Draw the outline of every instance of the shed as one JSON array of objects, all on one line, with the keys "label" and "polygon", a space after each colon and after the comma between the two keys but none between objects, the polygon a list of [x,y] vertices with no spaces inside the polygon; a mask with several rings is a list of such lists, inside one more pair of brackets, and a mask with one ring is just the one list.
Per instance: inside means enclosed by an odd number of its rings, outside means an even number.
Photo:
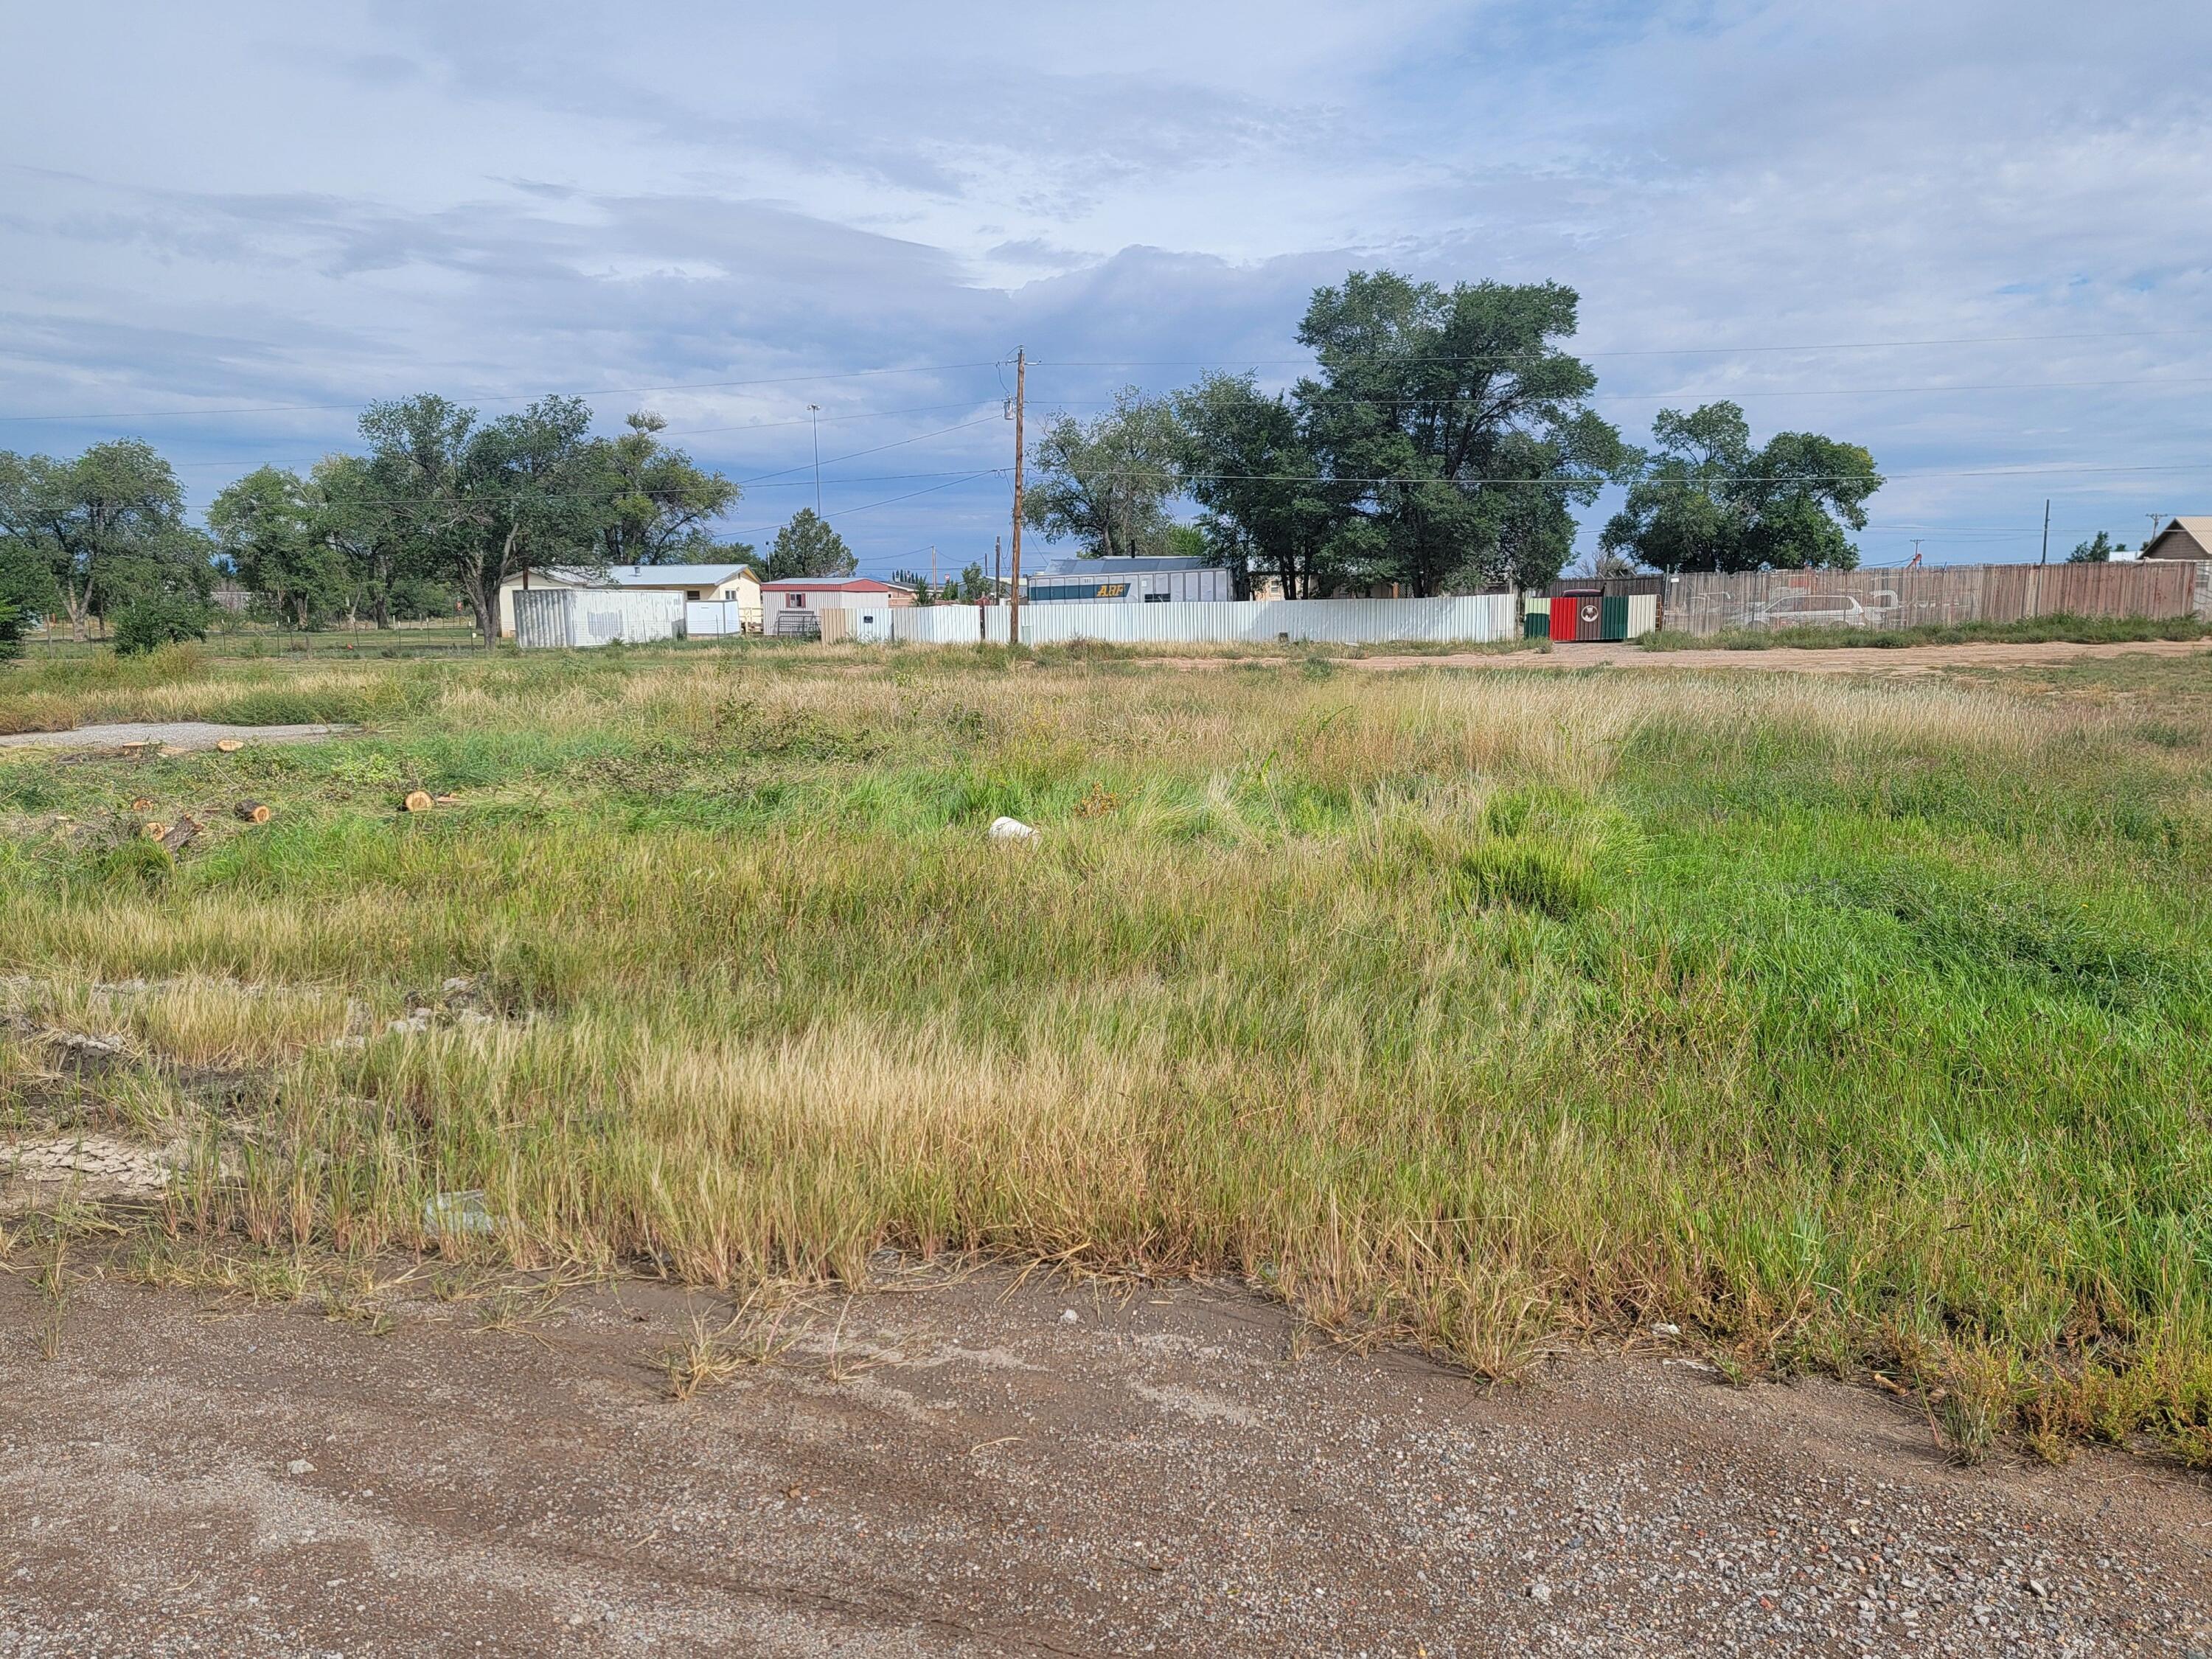
[{"label": "shed", "polygon": [[2181,560],[2212,562],[2212,516],[2174,517],[2145,544],[2139,556],[2144,560]]},{"label": "shed", "polygon": [[612,643],[643,643],[684,637],[684,600],[680,591],[626,592],[620,590],[575,588],[535,588],[515,592],[514,605],[517,644],[523,649],[597,647]]},{"label": "shed", "polygon": [[733,614],[744,631],[757,631],[761,623],[760,580],[750,567],[743,563],[620,565],[602,570],[570,568],[528,572],[501,585],[500,594],[500,623],[502,637],[515,632],[514,596],[519,592],[550,589],[616,590],[672,593],[678,602],[718,602]]}]

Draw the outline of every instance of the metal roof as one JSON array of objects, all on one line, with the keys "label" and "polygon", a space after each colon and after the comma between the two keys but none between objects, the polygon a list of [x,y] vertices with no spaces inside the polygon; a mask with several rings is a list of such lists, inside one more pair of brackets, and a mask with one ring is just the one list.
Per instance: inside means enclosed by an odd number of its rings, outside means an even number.
[{"label": "metal roof", "polygon": [[824,576],[786,578],[763,583],[763,591],[823,590],[875,592],[912,591],[903,584],[887,582],[873,577],[854,575],[842,577]]},{"label": "metal roof", "polygon": [[2155,533],[2145,548],[2146,554],[2169,538],[2177,535],[2185,536],[2194,542],[2201,550],[2212,553],[2212,516],[2197,515],[2172,517]]},{"label": "metal roof", "polygon": [[750,568],[741,563],[723,564],[665,564],[611,567],[603,572],[593,569],[554,569],[544,573],[556,580],[588,586],[641,587],[714,586],[729,580]]}]

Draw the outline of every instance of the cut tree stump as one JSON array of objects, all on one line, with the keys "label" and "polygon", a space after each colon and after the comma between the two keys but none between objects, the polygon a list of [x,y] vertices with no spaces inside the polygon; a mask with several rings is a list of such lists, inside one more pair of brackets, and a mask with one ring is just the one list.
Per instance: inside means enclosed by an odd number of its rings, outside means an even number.
[{"label": "cut tree stump", "polygon": [[203,826],[198,822],[187,815],[183,817],[158,840],[164,849],[173,854],[179,851],[197,837]]},{"label": "cut tree stump", "polygon": [[157,842],[162,841],[171,830],[171,825],[159,821],[147,821],[142,824],[141,835],[143,838]]},{"label": "cut tree stump", "polygon": [[214,746],[218,751],[228,753],[236,752],[244,746],[242,740],[233,738],[223,738],[217,741]]},{"label": "cut tree stump", "polygon": [[433,799],[427,792],[418,789],[408,793],[404,803],[404,810],[410,813],[423,812],[432,810],[434,804]]},{"label": "cut tree stump", "polygon": [[256,801],[240,801],[234,807],[236,817],[246,822],[257,824],[268,823],[271,816],[271,810],[267,805]]},{"label": "cut tree stump", "polygon": [[133,799],[131,810],[136,812],[143,813],[152,810],[154,803],[150,798],[139,797]]}]

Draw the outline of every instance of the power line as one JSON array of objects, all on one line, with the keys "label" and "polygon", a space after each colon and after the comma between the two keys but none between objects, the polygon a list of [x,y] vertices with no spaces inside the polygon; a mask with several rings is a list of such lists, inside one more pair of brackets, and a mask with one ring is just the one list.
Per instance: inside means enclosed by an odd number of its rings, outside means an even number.
[{"label": "power line", "polygon": [[[830,459],[825,465],[831,465],[937,437],[940,437],[978,426],[997,422],[1000,417],[994,415],[918,434]],[[784,477],[790,473],[806,470],[808,464],[803,464],[735,481],[741,487]]]}]

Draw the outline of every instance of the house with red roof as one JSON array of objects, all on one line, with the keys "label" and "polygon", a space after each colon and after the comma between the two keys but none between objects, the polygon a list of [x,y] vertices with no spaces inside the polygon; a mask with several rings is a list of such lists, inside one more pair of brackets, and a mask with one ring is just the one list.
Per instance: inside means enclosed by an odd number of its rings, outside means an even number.
[{"label": "house with red roof", "polygon": [[851,636],[849,629],[840,625],[859,618],[842,616],[825,631],[822,619],[824,612],[862,612],[872,619],[890,610],[914,605],[917,599],[913,589],[903,585],[860,575],[785,578],[761,584],[763,630],[768,635]]}]

